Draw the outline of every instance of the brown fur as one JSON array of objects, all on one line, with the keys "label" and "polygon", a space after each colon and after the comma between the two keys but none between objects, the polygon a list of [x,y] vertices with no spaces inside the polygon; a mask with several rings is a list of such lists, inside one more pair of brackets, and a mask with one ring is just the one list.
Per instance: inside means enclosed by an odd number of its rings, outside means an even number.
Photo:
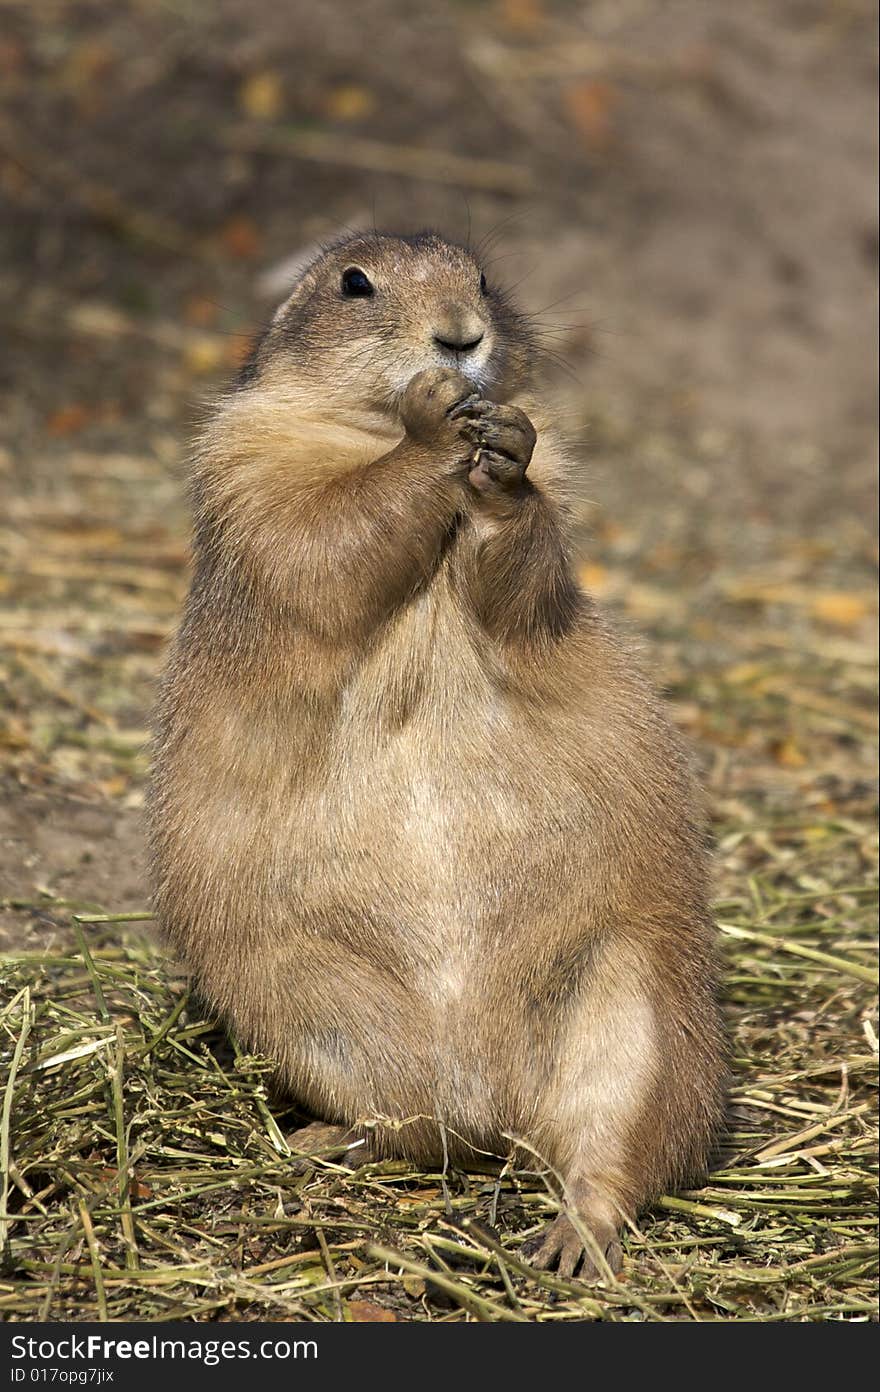
[{"label": "brown fur", "polygon": [[[150,813],[156,905],[163,925],[205,995],[245,1042],[276,1057],[283,1085],[316,1116],[350,1127],[371,1119],[374,1151],[433,1161],[444,1146],[465,1163],[473,1147],[504,1154],[517,1137],[558,1177],[569,1206],[538,1247],[534,1260],[571,1272],[582,1257],[584,1224],[616,1268],[621,1217],[703,1168],[722,1112],[723,1068],[701,817],[682,753],[663,712],[569,569],[564,454],[550,426],[529,406],[539,444],[522,409],[531,349],[526,326],[498,292],[480,293],[478,268],[466,252],[436,239],[362,236],[328,249],[307,271],[276,317],[241,381],[205,429],[194,465],[195,576],[160,698]],[[376,285],[373,297],[349,300],[340,293],[340,273],[359,266]],[[440,348],[434,337],[469,339],[484,331],[477,350]]]}]

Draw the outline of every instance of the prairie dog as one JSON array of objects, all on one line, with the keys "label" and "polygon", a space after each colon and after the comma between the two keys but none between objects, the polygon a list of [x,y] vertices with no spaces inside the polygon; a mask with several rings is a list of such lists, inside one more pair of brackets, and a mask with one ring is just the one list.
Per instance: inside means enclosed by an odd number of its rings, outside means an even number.
[{"label": "prairie dog", "polygon": [[570,570],[564,448],[527,390],[533,351],[527,324],[466,250],[428,233],[410,238],[364,233],[326,248],[304,272],[200,438],[193,465],[195,574],[159,701],[149,813],[156,912],[204,995],[246,1044],[273,1056],[282,1084],[311,1114],[348,1135],[369,1134],[370,1153],[435,1163],[443,1152],[464,1165],[476,1149],[505,1155],[518,1142],[553,1175],[563,1198],[561,1215],[530,1244],[534,1263],[588,1276],[621,1266],[620,1226],[655,1195],[702,1172],[723,1111],[724,1072],[701,814],[678,742],[656,700]]}]

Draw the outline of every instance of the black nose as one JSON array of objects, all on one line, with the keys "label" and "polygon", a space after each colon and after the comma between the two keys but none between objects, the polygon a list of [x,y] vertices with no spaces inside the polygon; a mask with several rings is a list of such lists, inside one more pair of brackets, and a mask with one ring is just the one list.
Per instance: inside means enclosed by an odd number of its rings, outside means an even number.
[{"label": "black nose", "polygon": [[438,346],[449,351],[466,353],[476,349],[485,335],[481,333],[475,337],[466,340],[462,337],[450,338],[445,338],[435,334],[434,341]]}]

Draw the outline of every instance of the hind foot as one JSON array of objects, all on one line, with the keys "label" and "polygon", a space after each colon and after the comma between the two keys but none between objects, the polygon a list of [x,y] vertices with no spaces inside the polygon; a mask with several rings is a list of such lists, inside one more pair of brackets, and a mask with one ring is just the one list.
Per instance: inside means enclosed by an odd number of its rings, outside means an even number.
[{"label": "hind foot", "polygon": [[[607,1268],[616,1276],[622,1267],[623,1255],[617,1228],[603,1215],[586,1206],[579,1210],[577,1226],[567,1215],[562,1215],[533,1237],[528,1239],[521,1248],[522,1254],[537,1269],[549,1270],[555,1267],[560,1277],[569,1278],[576,1276],[585,1281],[596,1281],[608,1276]],[[593,1244],[585,1240],[584,1232],[593,1237]]]},{"label": "hind foot", "polygon": [[355,1129],[323,1122],[315,1121],[287,1135],[286,1140],[292,1151],[296,1152],[291,1163],[295,1172],[302,1172],[308,1168],[309,1160],[315,1158],[338,1162],[349,1168],[354,1169],[370,1161],[373,1157],[369,1139]]}]

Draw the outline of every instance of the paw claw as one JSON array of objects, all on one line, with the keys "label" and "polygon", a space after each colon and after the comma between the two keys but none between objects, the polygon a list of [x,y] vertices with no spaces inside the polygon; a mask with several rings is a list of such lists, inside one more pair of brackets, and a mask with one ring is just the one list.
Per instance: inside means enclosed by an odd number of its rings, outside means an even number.
[{"label": "paw claw", "polygon": [[479,396],[476,392],[472,392],[462,400],[450,407],[447,413],[448,417],[452,420],[458,420],[465,416],[469,416],[477,413],[482,402]]}]

